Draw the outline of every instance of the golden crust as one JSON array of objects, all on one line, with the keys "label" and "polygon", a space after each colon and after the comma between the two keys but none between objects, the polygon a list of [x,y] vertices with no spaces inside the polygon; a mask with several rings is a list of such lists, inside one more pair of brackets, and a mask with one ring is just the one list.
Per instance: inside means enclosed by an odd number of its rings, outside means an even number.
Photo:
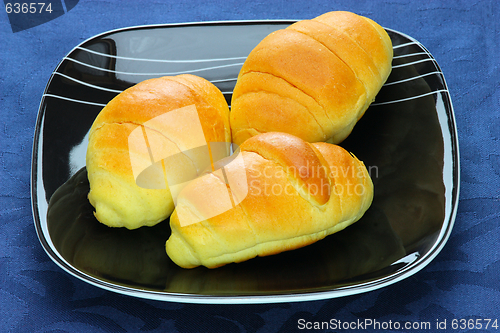
[{"label": "golden crust", "polygon": [[95,120],[89,134],[89,144],[87,152],[87,169],[90,185],[89,200],[96,210],[95,215],[99,221],[109,226],[133,229],[146,225],[153,225],[167,218],[174,209],[172,195],[166,183],[163,189],[144,188],[136,184],[131,159],[137,164],[148,166],[152,163],[150,153],[146,147],[129,143],[129,137],[134,130],[141,129],[148,132],[147,136],[151,147],[162,147],[162,151],[180,155],[176,170],[162,170],[162,168],[169,168],[168,164],[158,164],[156,172],[172,171],[176,175],[182,170],[198,169],[196,157],[181,154],[188,147],[192,146],[193,136],[189,131],[191,124],[174,124],[154,122],[159,117],[177,109],[195,105],[206,142],[230,142],[229,110],[222,93],[209,82],[202,78],[191,75],[181,75],[176,77],[165,77],[143,81],[119,94],[105,106]]},{"label": "golden crust", "polygon": [[355,124],[362,116],[389,75],[392,61],[392,49],[391,42],[385,30],[373,21],[349,12],[330,12],[311,20],[300,21],[282,30],[275,31],[262,40],[251,52],[241,69],[233,94],[231,106],[231,125],[234,142],[239,145],[251,136],[266,132],[286,132],[297,136],[309,142],[324,141],[338,143],[350,134]]},{"label": "golden crust", "polygon": [[363,48],[377,66],[381,75],[381,79],[384,83],[391,70],[393,52],[392,43],[386,31],[378,24],[369,18],[344,11],[333,11],[321,15],[314,19],[315,20],[334,27],[342,31],[351,37],[357,44]]},{"label": "golden crust", "polygon": [[[358,220],[370,206],[373,195],[373,185],[364,165],[341,147],[326,143],[316,144],[309,144],[300,139],[284,133],[266,133],[254,137],[248,140],[240,147],[246,173],[246,184],[248,193],[238,205],[215,216],[203,220],[207,209],[222,201],[223,196],[242,185],[230,184],[229,191],[223,179],[212,175],[194,180],[181,192],[176,209],[170,220],[172,234],[166,244],[166,251],[170,258],[181,267],[190,268],[200,265],[213,268],[232,262],[240,262],[254,257],[274,254],[308,245],[344,228]],[[328,180],[326,202],[320,203],[311,196],[303,193],[308,181],[316,181],[324,177]],[[289,171],[296,167],[308,165],[309,171],[328,170],[327,174],[300,179],[296,179],[297,174]],[[241,165],[229,163],[223,168],[228,178],[240,172]],[[201,220],[195,224],[180,220],[179,214],[185,219]],[[329,164],[327,169],[322,168],[324,162]]]},{"label": "golden crust", "polygon": [[328,165],[321,155],[311,145],[295,136],[271,132],[264,135],[260,135],[248,140],[242,145],[241,150],[247,152],[254,152],[266,159],[274,162],[285,169],[290,176],[289,181],[296,181],[295,187],[299,189],[319,205],[326,203],[330,196],[330,182],[328,176],[329,170]]}]

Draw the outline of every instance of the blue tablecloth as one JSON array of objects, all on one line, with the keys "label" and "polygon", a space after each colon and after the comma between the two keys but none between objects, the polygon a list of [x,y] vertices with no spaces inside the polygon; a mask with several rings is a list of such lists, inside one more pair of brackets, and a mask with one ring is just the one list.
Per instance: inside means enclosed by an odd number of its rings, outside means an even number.
[{"label": "blue tablecloth", "polygon": [[[84,0],[65,2],[64,14],[50,21],[14,33],[5,10],[0,13],[0,273],[0,332],[280,332],[309,331],[299,323],[337,320],[348,322],[369,319],[385,323],[394,322],[431,323],[434,332],[437,324],[446,321],[448,331],[466,331],[452,328],[452,321],[479,319],[484,324],[491,318],[490,331],[500,331],[500,170],[500,3],[496,1],[424,1],[390,0],[377,1],[325,0],[275,1],[207,0],[145,1]],[[39,242],[34,228],[30,197],[30,168],[34,130],[39,103],[50,75],[61,59],[79,43],[99,33],[117,28],[148,24],[226,20],[311,18],[332,10],[346,10],[370,17],[382,25],[406,33],[423,43],[438,61],[447,80],[454,106],[460,143],[461,183],[460,201],[455,226],[448,243],[434,261],[417,274],[393,285],[368,293],[331,300],[263,305],[193,305],[143,300],[117,294],[94,287],[67,274],[49,259]],[[377,331],[371,327],[355,327],[360,330]]]}]

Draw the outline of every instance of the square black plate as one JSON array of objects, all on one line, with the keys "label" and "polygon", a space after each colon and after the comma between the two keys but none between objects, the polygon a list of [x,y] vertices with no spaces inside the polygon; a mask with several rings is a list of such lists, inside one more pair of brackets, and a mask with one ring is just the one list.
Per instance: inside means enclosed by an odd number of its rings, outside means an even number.
[{"label": "square black plate", "polygon": [[41,244],[52,260],[69,273],[98,287],[133,296],[159,300],[198,303],[262,303],[312,300],[345,296],[377,289],[410,276],[428,264],[444,246],[452,230],[458,202],[459,180],[458,142],[452,105],[444,77],[435,59],[417,40],[396,31],[387,29],[394,46],[393,70],[388,80],[352,133],[341,145],[364,161],[375,184],[375,198],[372,206],[361,220],[344,230],[305,248],[211,270],[201,267],[187,271],[173,264],[165,253],[164,244],[170,232],[167,220],[152,228],[141,228],[133,231],[109,228],[96,222],[87,199],[88,186],[85,165],[88,132],[95,118],[105,104],[123,90],[148,78],[189,73],[204,77],[220,88],[229,103],[238,72],[247,55],[267,34],[290,25],[293,21],[237,21],[132,27],[104,33],[88,40],[73,49],[60,63],[49,80],[40,105],[34,141],[32,165],[32,202],[35,225]]}]

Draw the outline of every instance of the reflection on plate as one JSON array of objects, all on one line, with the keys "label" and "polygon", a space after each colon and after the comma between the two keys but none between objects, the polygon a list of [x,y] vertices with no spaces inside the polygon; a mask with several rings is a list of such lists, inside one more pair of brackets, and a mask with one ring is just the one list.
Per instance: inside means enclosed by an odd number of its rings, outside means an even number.
[{"label": "reflection on plate", "polygon": [[346,296],[383,287],[410,276],[428,264],[443,247],[451,231],[457,209],[459,180],[458,146],[452,105],[443,75],[434,58],[417,40],[388,28],[394,47],[393,71],[377,98],[342,146],[364,161],[374,182],[375,194],[373,205],[362,219],[350,227],[321,241],[302,249],[209,270],[203,267],[186,271],[172,263],[165,253],[164,244],[170,233],[168,220],[154,227],[144,227],[133,231],[109,228],[96,222],[87,199],[88,187],[85,164],[88,131],[101,108],[119,92],[145,79],[167,75],[190,73],[204,77],[220,88],[229,103],[239,69],[249,52],[270,32],[288,26],[292,21],[248,21],[135,27],[105,33],[80,44],[62,60],[49,81],[40,106],[33,149],[32,182],[32,199],[36,230],[42,245],[52,260],[69,273],[89,283],[115,292],[151,299],[197,303],[261,303],[311,300]]}]

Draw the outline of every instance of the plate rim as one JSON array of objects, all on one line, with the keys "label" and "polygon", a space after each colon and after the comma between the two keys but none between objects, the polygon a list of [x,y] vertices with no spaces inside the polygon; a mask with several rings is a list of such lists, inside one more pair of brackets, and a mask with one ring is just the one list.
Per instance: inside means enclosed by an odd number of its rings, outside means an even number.
[{"label": "plate rim", "polygon": [[[257,295],[213,295],[164,292],[130,287],[120,285],[96,278],[79,270],[64,259],[45,237],[39,208],[38,187],[42,185],[38,184],[39,172],[42,166],[39,160],[39,153],[43,121],[45,117],[44,103],[47,91],[58,68],[62,65],[65,57],[87,42],[109,34],[140,29],[147,29],[218,25],[291,24],[301,19],[271,19],[269,20],[241,20],[185,22],[129,26],[110,30],[100,33],[86,39],[74,47],[62,58],[53,71],[46,85],[39,105],[34,134],[32,153],[30,185],[32,212],[37,236],[42,247],[52,261],[64,271],[84,282],[106,290],[134,297],[152,300],[199,304],[254,304],[308,301],[331,299],[364,293],[379,289],[401,281],[415,274],[427,266],[441,251],[450,237],[456,218],[458,208],[460,188],[460,163],[458,135],[454,109],[449,90],[444,74],[441,75],[446,92],[446,98],[443,102],[449,106],[445,108],[448,123],[448,127],[451,138],[452,170],[451,176],[452,186],[451,211],[449,217],[445,219],[436,240],[428,251],[421,257],[387,276],[375,280],[327,290],[306,292],[302,293]],[[398,34],[414,42],[426,51],[434,59],[432,55],[422,43],[410,36],[394,29],[384,27],[385,30]],[[442,72],[436,60],[433,64]]]}]

